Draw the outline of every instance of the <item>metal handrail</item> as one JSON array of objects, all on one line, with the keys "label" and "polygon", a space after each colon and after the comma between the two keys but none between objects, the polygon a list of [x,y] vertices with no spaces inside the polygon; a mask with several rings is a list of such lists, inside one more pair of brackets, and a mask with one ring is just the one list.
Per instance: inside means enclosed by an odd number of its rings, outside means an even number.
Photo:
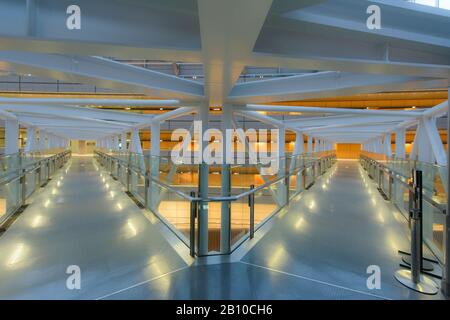
[{"label": "metal handrail", "polygon": [[[44,158],[28,164],[24,164],[21,162],[18,168],[15,168],[9,172],[1,176],[0,177],[0,186],[9,183],[18,179],[24,174],[28,173],[34,170],[42,165],[42,163],[46,163],[54,159],[58,159],[72,152],[67,150],[60,153]],[[17,154],[20,155],[21,153]]]},{"label": "metal handrail", "polygon": [[[391,168],[386,165],[375,160],[369,157],[360,154],[360,158],[366,161],[370,162],[381,169],[385,172],[391,177],[395,179],[401,183],[410,191],[414,191],[413,187],[407,182],[405,181],[409,181],[410,177],[404,175],[404,174],[397,171]],[[439,210],[442,214],[446,214],[446,210],[445,206],[440,204],[425,194],[423,194],[423,200],[424,200],[434,207],[435,209]],[[401,176],[404,180],[400,179]]]},{"label": "metal handrail", "polygon": [[[28,164],[24,164],[21,157],[18,158],[18,163],[17,167],[11,170],[4,175],[0,177],[0,186],[2,186],[14,182],[19,181],[19,191],[17,200],[14,200],[14,204],[0,217],[0,226],[21,207],[26,204],[26,199],[36,190],[36,186],[38,187],[43,186],[43,182],[47,182],[50,178],[51,174],[55,172],[57,169],[62,167],[71,153],[71,151],[67,150]],[[33,188],[29,194],[26,186],[27,174],[34,171],[35,169],[38,176],[38,184],[34,183]],[[46,180],[42,180],[42,171],[47,174],[43,178]],[[47,171],[41,169],[47,165]]]},{"label": "metal handrail", "polygon": [[[202,215],[202,209],[204,204],[210,202],[220,202],[224,203],[236,201],[248,196],[248,204],[250,208],[250,231],[244,235],[231,247],[231,239],[228,239],[229,248],[219,254],[229,254],[245,241],[248,237],[253,238],[255,232],[263,225],[275,214],[285,206],[289,204],[290,198],[290,177],[302,172],[302,176],[306,178],[305,171],[311,168],[313,169],[313,182],[316,176],[321,174],[332,165],[336,157],[334,153],[318,158],[311,159],[310,157],[303,162],[301,167],[285,169],[284,174],[255,188],[252,184],[249,190],[233,196],[207,197],[203,198],[198,196],[192,191],[189,195],[160,180],[156,177],[151,175],[149,170],[133,161],[131,153],[123,154],[119,157],[97,150],[93,152],[98,159],[99,163],[109,171],[114,178],[117,175],[122,184],[126,184],[127,191],[134,193],[130,187],[131,175],[137,175],[144,178],[144,196],[142,199],[140,194],[136,194],[138,200],[147,208],[153,211],[158,218],[190,249],[190,255],[194,257],[196,253],[195,247],[197,240],[195,233],[201,229],[199,217]],[[189,239],[182,234],[161,215],[150,204],[149,191],[151,183],[156,185],[179,196],[190,203]],[[254,213],[255,193],[271,186],[284,180],[283,186],[286,188],[285,199],[277,201],[279,208],[263,220],[259,222],[258,226],[255,226]],[[197,234],[198,240],[197,248],[204,243],[200,238],[200,234]],[[303,188],[307,189],[311,184],[307,188],[305,185],[305,180],[303,180]],[[300,191],[296,188],[296,192],[292,196],[297,195]],[[205,255],[205,253],[198,251],[199,256]],[[197,218],[198,228],[195,228],[195,221]]]},{"label": "metal handrail", "polygon": [[[177,189],[163,182],[148,174],[148,172],[142,174],[142,170],[136,170],[131,165],[130,169],[137,173],[141,174],[146,178],[156,183],[172,192],[173,192],[185,199],[191,201],[200,202],[227,202],[236,201],[244,197],[248,197],[248,196],[279,182],[286,179],[286,178],[313,167],[316,163],[322,160],[329,158],[334,158],[334,155],[329,155],[322,158],[313,159],[309,164],[293,170],[289,170],[289,173],[272,180],[259,186],[244,192],[240,194],[235,196],[219,197],[210,197],[206,198],[192,197]],[[96,153],[105,157],[108,157],[125,164],[128,165],[128,162],[118,158],[112,156],[100,151],[95,150],[95,154]]]}]

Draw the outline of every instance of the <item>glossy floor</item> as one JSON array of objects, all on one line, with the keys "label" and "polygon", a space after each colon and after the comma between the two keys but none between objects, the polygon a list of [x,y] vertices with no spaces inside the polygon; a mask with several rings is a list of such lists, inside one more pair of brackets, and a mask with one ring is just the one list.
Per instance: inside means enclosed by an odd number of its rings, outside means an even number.
[{"label": "glossy floor", "polygon": [[[396,250],[408,248],[408,229],[405,219],[377,193],[376,189],[361,171],[357,162],[340,162],[308,191],[291,203],[288,209],[279,213],[260,231],[255,239],[247,243],[229,259],[209,259],[192,265],[182,248],[173,249],[174,241],[166,241],[166,231],[135,205],[123,192],[119,184],[100,171],[91,158],[73,158],[69,167],[50,182],[48,186],[35,195],[30,206],[0,239],[0,298],[105,299],[388,299],[443,299],[440,295],[430,297],[417,294],[405,288],[394,280],[393,275],[400,260]],[[82,271],[82,290],[67,290],[66,285],[66,268],[70,265],[79,265]],[[369,265],[378,265],[381,271],[381,290],[369,290],[366,285]]]}]

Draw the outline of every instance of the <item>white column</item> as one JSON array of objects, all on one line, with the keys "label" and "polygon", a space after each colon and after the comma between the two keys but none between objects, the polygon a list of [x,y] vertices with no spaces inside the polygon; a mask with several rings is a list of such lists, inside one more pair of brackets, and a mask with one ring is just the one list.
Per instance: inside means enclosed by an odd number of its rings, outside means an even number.
[{"label": "white column", "polygon": [[25,147],[25,152],[32,152],[32,146],[33,144],[35,131],[33,127],[27,127],[27,139]]},{"label": "white column", "polygon": [[[142,154],[143,154],[140,137],[139,134],[139,130],[138,128],[134,128],[132,131],[130,146],[130,151],[135,153]],[[114,138],[116,137],[115,135]]]},{"label": "white column", "polygon": [[19,152],[18,140],[19,138],[19,125],[18,120],[9,119],[5,119],[5,138],[6,142],[5,149],[5,154],[14,154]]},{"label": "white column", "polygon": [[126,142],[127,133],[124,131],[121,136],[121,151],[127,151],[127,140]]},{"label": "white column", "polygon": [[312,135],[308,135],[308,139],[307,150],[308,155],[311,155],[312,153],[313,138]]},{"label": "white column", "polygon": [[116,151],[119,151],[120,150],[119,143],[119,136],[120,135],[116,134],[114,136],[114,148],[112,148]]},{"label": "white column", "polygon": [[[204,255],[208,253],[209,233],[208,235],[209,230],[208,226],[209,216],[209,210],[208,203],[199,203],[199,221],[200,227],[198,233],[199,242],[198,245],[198,249],[199,255]],[[200,166],[199,191],[199,196],[203,198],[207,198],[209,189],[209,166],[205,163],[203,158]],[[209,105],[202,105],[199,109],[199,120],[201,121],[204,132],[208,129],[209,121]],[[203,154],[204,151],[207,147],[207,143],[203,143],[203,138],[201,135],[198,142],[199,148],[199,153]]]},{"label": "white column", "polygon": [[[232,121],[232,105],[224,105],[222,109],[221,127],[222,131],[222,137],[221,141],[222,145],[222,157],[223,161],[221,169],[221,196],[226,197],[231,196],[231,182],[230,184],[231,176],[231,165],[226,162],[226,155],[231,152],[232,145],[227,145],[226,138],[226,131],[233,128]],[[221,253],[226,254],[230,253],[231,233],[230,207],[229,203],[223,202],[221,205],[221,217],[220,240],[220,249]]]},{"label": "white column", "polygon": [[160,123],[158,122],[152,122],[151,125],[151,144],[150,155],[152,156],[159,157],[160,155]]},{"label": "white column", "polygon": [[384,137],[383,141],[384,145],[384,152],[385,156],[389,158],[392,154],[391,143],[391,133],[387,133]]},{"label": "white column", "polygon": [[404,159],[406,156],[405,143],[406,145],[406,129],[404,128],[399,128],[395,130],[395,157],[399,159]]},{"label": "white column", "polygon": [[43,130],[41,129],[39,132],[39,151],[43,151],[47,150],[47,143],[46,139],[47,133]]}]

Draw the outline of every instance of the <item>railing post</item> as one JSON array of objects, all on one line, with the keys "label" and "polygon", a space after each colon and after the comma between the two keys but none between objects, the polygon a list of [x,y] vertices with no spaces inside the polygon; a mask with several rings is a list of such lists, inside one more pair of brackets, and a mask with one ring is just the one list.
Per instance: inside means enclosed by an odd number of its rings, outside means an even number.
[{"label": "railing post", "polygon": [[382,188],[382,184],[383,170],[380,168],[378,168],[378,185],[381,190]]},{"label": "railing post", "polygon": [[[248,204],[250,208],[250,231],[249,229],[250,235],[250,239],[253,239],[254,237],[254,214],[254,192],[251,192],[248,197]],[[254,190],[254,185],[251,185],[250,188],[251,191]]]},{"label": "railing post", "polygon": [[26,173],[25,169],[20,168],[21,176],[19,182],[20,180],[21,188],[21,205],[25,205],[26,201]]},{"label": "railing post", "polygon": [[41,162],[39,162],[39,165],[36,171],[38,175],[38,185],[40,188],[41,184]]},{"label": "railing post", "polygon": [[285,177],[286,193],[285,205],[289,204],[289,203],[290,195],[289,197],[290,189],[290,177],[288,173],[286,177]]},{"label": "railing post", "polygon": [[423,207],[422,196],[423,192],[422,181],[422,171],[416,170],[413,174],[413,190],[410,194],[413,198],[413,207],[410,212],[411,222],[411,270],[402,269],[397,271],[395,274],[395,278],[406,287],[418,292],[428,294],[436,294],[438,290],[437,284],[428,276],[421,274],[423,261],[422,254],[422,219]]},{"label": "railing post", "polygon": [[149,194],[149,184],[150,174],[149,170],[147,170],[144,177],[144,204],[147,209],[149,204],[149,198],[148,200]]},{"label": "railing post", "polygon": [[[195,220],[197,216],[197,203],[195,200],[191,200],[190,205],[190,255],[195,258]],[[191,191],[189,195],[193,198],[197,197],[194,191]]]},{"label": "railing post", "polygon": [[306,186],[306,166],[305,164],[301,165],[303,166],[302,173],[302,190],[305,190]]},{"label": "railing post", "polygon": [[394,180],[392,176],[390,174],[389,176],[389,181],[388,192],[388,196],[389,200],[392,200],[392,193],[393,193],[392,191]]}]

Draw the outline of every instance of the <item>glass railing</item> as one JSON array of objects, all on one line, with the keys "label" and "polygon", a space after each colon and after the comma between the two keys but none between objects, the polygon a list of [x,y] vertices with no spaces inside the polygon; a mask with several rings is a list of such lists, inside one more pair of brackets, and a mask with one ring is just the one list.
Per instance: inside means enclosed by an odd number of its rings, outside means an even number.
[{"label": "glass railing", "polygon": [[[116,179],[121,182],[134,197],[158,217],[190,248],[193,255],[229,254],[265,223],[272,216],[282,208],[294,197],[314,183],[315,179],[333,165],[335,157],[333,152],[309,155],[288,156],[280,160],[283,171],[269,177],[261,175],[260,165],[229,165],[230,193],[227,197],[222,195],[222,166],[212,165],[205,168],[208,173],[208,194],[202,197],[197,196],[200,165],[177,165],[164,157],[152,157],[134,154],[114,154],[96,150],[95,155],[98,162]],[[207,226],[199,227],[203,220],[198,217],[207,217]],[[222,230],[229,230],[229,236],[221,235]],[[206,230],[206,236],[198,237],[202,230]],[[222,223],[228,223],[227,228],[223,228]]]},{"label": "glass railing", "polygon": [[18,209],[25,204],[26,199],[38,188],[43,185],[49,180],[53,173],[65,163],[66,163],[70,156],[70,151],[63,151],[50,156],[41,154],[21,153],[10,155],[4,155],[0,156],[0,225],[4,222]]},{"label": "glass railing", "polygon": [[368,173],[379,185],[379,189],[399,210],[403,214],[405,218],[409,220],[412,205],[410,181],[414,170],[421,170],[423,182],[423,240],[440,262],[445,263],[444,254],[445,250],[443,241],[444,237],[445,216],[447,201],[447,194],[445,189],[447,178],[447,168],[428,163],[404,159],[388,159],[376,160],[366,155],[361,155],[361,163],[363,167]]}]

